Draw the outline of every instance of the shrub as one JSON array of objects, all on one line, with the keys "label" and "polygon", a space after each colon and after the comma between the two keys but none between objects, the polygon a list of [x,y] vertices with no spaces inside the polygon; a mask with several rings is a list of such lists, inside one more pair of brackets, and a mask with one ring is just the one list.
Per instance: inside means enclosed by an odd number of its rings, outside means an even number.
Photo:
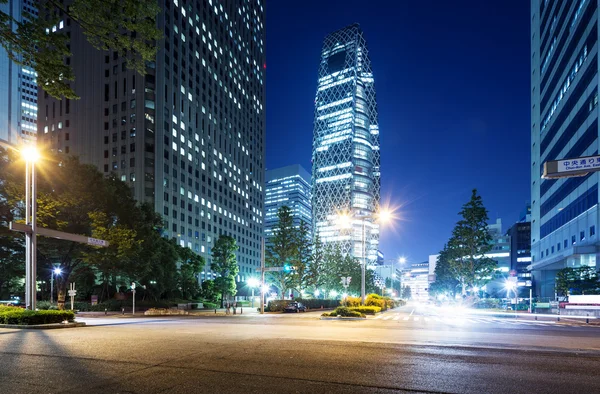
[{"label": "shrub", "polygon": [[351,308],[345,307],[339,307],[334,310],[334,311],[330,313],[330,316],[352,317],[364,317],[364,315],[358,311],[352,310]]},{"label": "shrub", "polygon": [[361,304],[361,299],[360,297],[356,297],[348,296],[345,300],[347,306],[352,307],[360,306]]},{"label": "shrub", "polygon": [[321,305],[324,308],[335,308],[340,306],[340,300],[334,299],[317,299],[311,298],[305,299],[299,298],[294,300],[303,304],[310,309],[321,309]]},{"label": "shrub", "polygon": [[386,310],[386,301],[377,295],[374,296],[377,296],[373,298],[374,294],[370,294],[366,299],[365,301],[365,305],[368,306],[372,306],[379,307],[381,311],[382,310]]},{"label": "shrub", "polygon": [[9,309],[7,310],[3,308],[0,311],[0,324],[7,324],[30,325],[44,324],[59,323],[66,320],[69,321],[73,321],[74,317],[73,311],[43,310],[33,311],[20,308]]},{"label": "shrub", "polygon": [[272,300],[268,302],[268,304],[266,310],[270,312],[278,312],[283,311],[288,304],[294,301],[290,300]]},{"label": "shrub", "polygon": [[203,305],[205,309],[215,309],[219,307],[219,305],[215,303],[207,302],[203,302]]},{"label": "shrub", "polygon": [[36,305],[38,310],[58,310],[58,307],[56,303],[51,303],[48,301],[38,301]]},{"label": "shrub", "polygon": [[376,313],[381,312],[381,308],[377,306],[361,306],[357,307],[351,307],[348,309],[364,314],[368,314],[372,315]]}]

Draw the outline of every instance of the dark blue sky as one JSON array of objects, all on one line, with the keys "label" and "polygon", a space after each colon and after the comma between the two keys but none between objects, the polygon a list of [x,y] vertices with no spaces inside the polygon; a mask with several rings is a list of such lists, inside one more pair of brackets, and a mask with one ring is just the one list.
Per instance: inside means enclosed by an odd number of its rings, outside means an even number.
[{"label": "dark blue sky", "polygon": [[400,207],[394,228],[382,228],[381,248],[387,259],[403,255],[413,262],[426,260],[428,255],[437,253],[449,237],[462,205],[469,200],[472,188],[478,188],[491,219],[502,218],[505,230],[517,219],[529,198],[530,92],[529,2],[524,0],[482,1],[416,1],[400,0],[360,1],[346,0],[280,1],[272,0],[267,2],[267,168],[299,163],[310,171],[315,91],[322,40],[328,33],[355,22],[360,23],[366,38],[374,71],[380,122],[382,200]]}]

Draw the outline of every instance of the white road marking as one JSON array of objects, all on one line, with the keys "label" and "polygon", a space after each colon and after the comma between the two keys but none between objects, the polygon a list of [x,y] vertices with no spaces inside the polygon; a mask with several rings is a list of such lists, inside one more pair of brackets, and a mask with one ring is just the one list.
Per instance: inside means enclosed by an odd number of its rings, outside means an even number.
[{"label": "white road marking", "polygon": [[430,321],[430,318],[428,317],[424,317],[424,319],[426,322]]},{"label": "white road marking", "polygon": [[383,317],[383,315],[380,314],[380,315],[377,316],[373,318],[375,319],[379,319]]},{"label": "white road marking", "polygon": [[406,317],[403,317],[404,322],[405,321],[409,320],[409,316],[404,316]]},{"label": "white road marking", "polygon": [[413,320],[414,318],[414,321],[419,321],[420,319],[420,317],[418,316],[414,316]]},{"label": "white road marking", "polygon": [[384,320],[388,320],[393,317],[390,315],[387,316],[386,316],[382,319]]},{"label": "white road marking", "polygon": [[394,321],[398,321],[400,318],[400,316],[398,315],[393,318]]}]

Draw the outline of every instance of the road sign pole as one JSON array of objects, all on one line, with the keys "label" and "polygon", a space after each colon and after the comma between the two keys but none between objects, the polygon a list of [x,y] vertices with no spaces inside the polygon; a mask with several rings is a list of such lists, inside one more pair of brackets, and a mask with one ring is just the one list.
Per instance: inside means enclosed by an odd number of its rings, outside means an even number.
[{"label": "road sign pole", "polygon": [[37,228],[37,222],[36,218],[37,214],[36,199],[36,189],[35,164],[33,161],[31,164],[31,226],[32,230],[31,239],[31,298],[32,311],[36,309],[37,295],[37,238],[36,232]]},{"label": "road sign pole", "polygon": [[[25,283],[25,304],[27,309],[31,309],[30,280],[31,282],[31,234],[26,232],[25,253],[26,276]],[[29,160],[26,161],[25,188],[25,219],[26,225],[30,225],[31,209],[31,205],[30,170],[30,164]]]}]

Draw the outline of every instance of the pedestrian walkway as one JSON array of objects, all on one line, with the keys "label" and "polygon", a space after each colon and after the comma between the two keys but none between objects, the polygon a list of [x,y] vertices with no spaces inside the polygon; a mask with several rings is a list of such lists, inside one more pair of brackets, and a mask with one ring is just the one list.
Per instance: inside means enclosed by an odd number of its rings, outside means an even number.
[{"label": "pedestrian walkway", "polygon": [[470,325],[491,325],[518,326],[564,326],[577,327],[582,325],[580,324],[562,321],[559,323],[555,321],[531,320],[508,318],[485,317],[479,316],[438,316],[432,315],[428,316],[422,315],[409,315],[397,313],[385,313],[370,317],[369,320],[376,320],[389,323],[420,324],[431,324],[453,326],[460,327]]}]

